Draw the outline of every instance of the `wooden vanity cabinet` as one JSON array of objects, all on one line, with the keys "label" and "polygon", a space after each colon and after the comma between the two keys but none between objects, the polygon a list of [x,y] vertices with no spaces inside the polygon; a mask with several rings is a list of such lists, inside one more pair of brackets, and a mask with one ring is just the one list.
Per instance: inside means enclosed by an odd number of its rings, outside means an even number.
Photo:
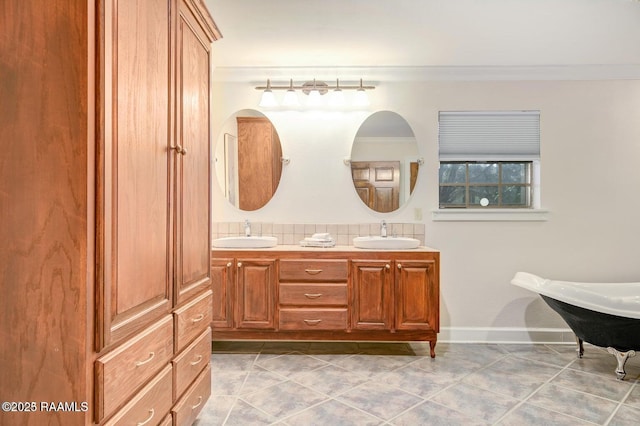
[{"label": "wooden vanity cabinet", "polygon": [[278,283],[279,305],[279,330],[341,330],[346,331],[348,327],[348,260],[282,259],[279,262],[279,279]]},{"label": "wooden vanity cabinet", "polygon": [[[20,159],[0,168],[0,194],[10,209],[1,209],[0,277],[1,295],[12,302],[0,310],[3,344],[0,353],[0,383],[3,399],[20,401],[78,402],[78,411],[0,413],[0,424],[26,425],[187,424],[198,408],[177,419],[175,407],[195,384],[208,381],[205,363],[195,372],[174,361],[195,362],[204,347],[190,344],[204,334],[211,323],[210,264],[210,94],[211,42],[221,36],[202,0],[54,1],[7,3],[0,57],[0,67],[9,78],[0,78],[0,97],[11,106],[11,114],[0,114],[0,127],[6,130],[6,158]],[[196,316],[186,316],[186,333],[180,319],[192,302],[200,300]],[[209,393],[198,393],[201,409]]]},{"label": "wooden vanity cabinet", "polygon": [[212,320],[211,325],[213,329],[228,329],[233,328],[234,321],[235,279],[235,260],[232,258],[216,258],[211,256],[211,287],[213,292],[212,299]]},{"label": "wooden vanity cabinet", "polygon": [[352,328],[362,330],[388,330],[392,329],[393,301],[393,272],[391,268],[392,260],[353,260],[352,265],[352,285],[351,314]]},{"label": "wooden vanity cabinet", "polygon": [[433,305],[432,301],[439,300],[438,271],[437,259],[417,260],[409,260],[395,261],[395,330],[439,330],[439,309]]},{"label": "wooden vanity cabinet", "polygon": [[[429,341],[433,357],[439,329],[439,252],[428,249],[396,251],[370,251],[354,249],[297,249],[287,245],[288,249],[249,250],[213,249],[212,268],[213,286],[221,294],[214,299],[212,333],[214,339],[244,339],[414,341]],[[252,272],[233,265],[240,263],[247,264],[247,259],[259,268]],[[247,321],[249,311],[253,313],[253,321]],[[228,319],[233,310],[234,321]],[[277,279],[272,275],[277,270]]]},{"label": "wooden vanity cabinet", "polygon": [[276,330],[276,285],[277,281],[276,260],[272,258],[234,257],[216,258],[214,253],[211,260],[212,282],[214,293],[214,299],[212,319],[213,330],[224,329]]}]

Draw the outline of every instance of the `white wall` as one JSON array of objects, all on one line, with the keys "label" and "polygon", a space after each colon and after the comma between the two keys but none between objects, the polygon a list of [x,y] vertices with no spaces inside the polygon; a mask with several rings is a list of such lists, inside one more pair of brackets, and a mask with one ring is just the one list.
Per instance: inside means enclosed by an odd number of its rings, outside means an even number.
[{"label": "white wall", "polygon": [[[527,271],[555,279],[582,281],[640,281],[640,259],[638,247],[640,227],[640,80],[621,81],[538,81],[470,82],[450,81],[382,82],[370,95],[372,105],[369,112],[307,112],[263,111],[277,127],[285,155],[291,158],[291,164],[284,167],[281,183],[272,201],[256,212],[240,212],[226,203],[215,181],[213,193],[213,221],[243,220],[302,223],[342,223],[387,220],[413,222],[415,209],[422,209],[426,232],[426,244],[441,251],[441,326],[451,334],[466,328],[566,328],[564,322],[535,295],[508,284],[515,271]],[[547,222],[433,222],[430,212],[438,207],[437,115],[439,110],[505,110],[534,109],[541,111],[541,207],[550,211]],[[424,160],[413,197],[395,213],[381,214],[370,211],[360,202],[352,186],[349,167],[342,160],[350,155],[351,144],[360,124],[371,112],[390,109],[402,115],[413,129]],[[260,96],[251,84],[214,82],[213,91],[213,141],[226,118],[239,109],[256,108]]]}]

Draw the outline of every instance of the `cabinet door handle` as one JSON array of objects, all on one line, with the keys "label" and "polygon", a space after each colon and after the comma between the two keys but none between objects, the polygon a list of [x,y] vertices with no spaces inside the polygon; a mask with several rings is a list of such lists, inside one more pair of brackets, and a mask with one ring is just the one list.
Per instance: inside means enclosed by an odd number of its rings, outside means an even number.
[{"label": "cabinet door handle", "polygon": [[202,361],[203,357],[202,355],[198,355],[198,356],[195,361],[190,362],[190,365],[194,366],[198,364]]},{"label": "cabinet door handle", "polygon": [[155,352],[150,352],[148,357],[146,360],[140,361],[135,362],[136,367],[141,366],[148,363],[154,358],[155,354]]},{"label": "cabinet door handle", "polygon": [[238,262],[237,265],[238,267],[242,267],[242,263],[240,262]]},{"label": "cabinet door handle", "polygon": [[308,325],[313,326],[317,325],[318,324],[323,320],[321,319],[304,319],[303,321]]},{"label": "cabinet door handle", "polygon": [[194,317],[191,321],[192,323],[196,323],[199,322],[204,319],[205,314],[199,314],[198,316]]},{"label": "cabinet door handle", "polygon": [[149,412],[150,413],[149,417],[145,420],[137,423],[137,426],[142,426],[148,423],[154,417],[155,411],[154,409],[150,409]]},{"label": "cabinet door handle", "polygon": [[402,269],[402,264],[398,263],[397,266],[398,269]]},{"label": "cabinet door handle", "polygon": [[304,296],[310,299],[315,299],[322,296],[322,293],[312,293],[314,294],[305,293]]},{"label": "cabinet door handle", "polygon": [[201,396],[198,397],[198,402],[190,408],[192,408],[192,410],[196,408],[202,403],[203,397]]},{"label": "cabinet door handle", "polygon": [[178,144],[174,146],[171,146],[170,148],[171,150],[175,150],[177,154],[186,154],[186,150],[180,145]]},{"label": "cabinet door handle", "polygon": [[390,265],[388,264],[386,264],[385,267],[385,269],[389,270],[390,269]]},{"label": "cabinet door handle", "polygon": [[324,270],[320,269],[305,269],[305,272],[309,274],[314,275],[321,273]]},{"label": "cabinet door handle", "polygon": [[230,263],[229,261],[226,266],[229,267],[233,266],[232,265],[231,261]]}]

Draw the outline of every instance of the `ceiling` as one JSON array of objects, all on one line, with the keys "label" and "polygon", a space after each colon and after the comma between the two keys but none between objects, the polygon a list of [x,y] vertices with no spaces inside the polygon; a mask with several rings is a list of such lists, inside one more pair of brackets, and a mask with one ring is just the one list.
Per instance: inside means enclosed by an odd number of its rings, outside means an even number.
[{"label": "ceiling", "polygon": [[457,68],[480,67],[626,67],[636,73],[640,68],[640,1],[636,0],[223,0],[204,0],[224,37],[213,44],[213,62],[216,69],[295,68],[315,68],[442,67]]}]

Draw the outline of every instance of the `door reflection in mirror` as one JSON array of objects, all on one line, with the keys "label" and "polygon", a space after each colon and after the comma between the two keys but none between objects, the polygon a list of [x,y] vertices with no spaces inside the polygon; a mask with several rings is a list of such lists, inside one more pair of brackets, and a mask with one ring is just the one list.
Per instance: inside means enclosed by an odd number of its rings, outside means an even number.
[{"label": "door reflection in mirror", "polygon": [[279,137],[277,131],[268,118],[258,111],[252,110],[241,110],[234,114],[226,120],[219,134],[214,157],[217,179],[226,198],[231,204],[244,211],[253,211],[261,208],[271,200],[279,185],[282,171],[282,151]]}]

